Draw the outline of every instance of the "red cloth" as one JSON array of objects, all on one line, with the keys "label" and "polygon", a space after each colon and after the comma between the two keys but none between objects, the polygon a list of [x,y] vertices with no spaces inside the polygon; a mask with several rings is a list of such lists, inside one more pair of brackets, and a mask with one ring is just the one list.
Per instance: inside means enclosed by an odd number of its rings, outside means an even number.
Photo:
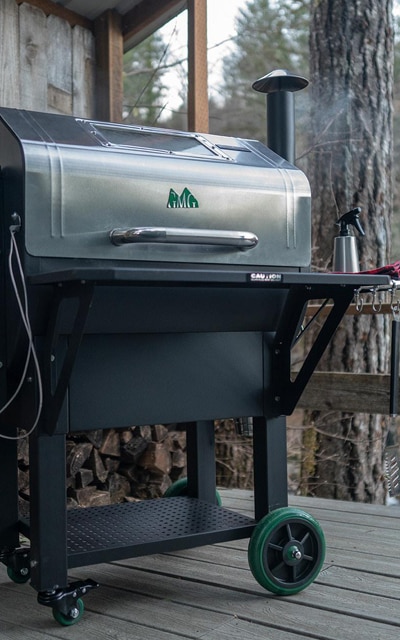
[{"label": "red cloth", "polygon": [[379,275],[387,275],[394,279],[400,279],[400,259],[391,264],[375,269],[358,272],[364,274]]}]

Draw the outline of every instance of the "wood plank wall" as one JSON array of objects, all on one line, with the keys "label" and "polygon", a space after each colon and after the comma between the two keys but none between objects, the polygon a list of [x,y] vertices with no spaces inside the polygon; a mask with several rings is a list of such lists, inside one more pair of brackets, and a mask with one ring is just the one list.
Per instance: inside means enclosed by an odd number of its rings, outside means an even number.
[{"label": "wood plank wall", "polygon": [[72,26],[69,22],[57,16],[51,15],[47,16],[41,8],[26,3],[18,4],[13,0],[0,0],[0,106],[19,108],[65,114],[72,114],[82,117],[94,117],[95,59],[95,44],[93,32],[79,25]]}]

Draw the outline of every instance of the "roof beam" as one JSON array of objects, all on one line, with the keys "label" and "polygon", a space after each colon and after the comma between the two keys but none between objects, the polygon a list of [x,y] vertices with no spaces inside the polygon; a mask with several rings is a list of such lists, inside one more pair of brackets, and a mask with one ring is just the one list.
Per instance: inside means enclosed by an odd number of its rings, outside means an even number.
[{"label": "roof beam", "polygon": [[125,51],[135,46],[145,39],[188,7],[187,6],[187,0],[162,0],[146,0],[146,2],[142,2],[134,7],[123,16],[123,26],[124,48]]}]

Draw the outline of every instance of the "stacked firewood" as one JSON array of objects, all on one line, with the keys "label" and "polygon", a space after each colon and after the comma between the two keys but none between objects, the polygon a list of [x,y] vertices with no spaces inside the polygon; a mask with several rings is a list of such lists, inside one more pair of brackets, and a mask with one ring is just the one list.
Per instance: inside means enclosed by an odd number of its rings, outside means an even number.
[{"label": "stacked firewood", "polygon": [[[186,433],[174,425],[159,425],[135,427],[124,430],[97,430],[69,436],[67,440],[66,471],[68,507],[86,507],[111,504],[131,500],[160,497],[173,482],[186,474]],[[19,450],[19,489],[22,500],[29,500],[29,461],[28,444],[26,440],[21,440]]]},{"label": "stacked firewood", "polygon": [[185,432],[162,425],[135,427],[124,430],[113,430],[88,432],[79,437],[70,438],[67,443],[67,493],[70,506],[94,506],[121,502],[132,497],[136,499],[152,498],[161,496],[174,480],[185,474],[186,457],[185,453],[186,441]]},{"label": "stacked firewood", "polygon": [[[115,429],[88,431],[68,436],[66,446],[66,463],[67,497],[69,507],[90,507],[144,499],[161,497],[172,483],[187,475],[186,460],[186,432],[183,425],[158,425],[137,426],[122,430]],[[233,420],[215,421],[217,486],[252,488],[252,439],[237,434],[237,422]],[[29,448],[27,439],[20,439],[18,451],[20,507],[22,515],[27,515],[29,508]]]}]

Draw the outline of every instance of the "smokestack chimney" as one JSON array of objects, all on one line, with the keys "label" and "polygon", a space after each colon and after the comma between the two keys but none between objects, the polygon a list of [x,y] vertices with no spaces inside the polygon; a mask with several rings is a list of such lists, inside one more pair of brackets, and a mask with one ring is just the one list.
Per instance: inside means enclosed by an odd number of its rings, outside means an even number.
[{"label": "smokestack chimney", "polygon": [[252,88],[257,91],[266,94],[267,112],[267,144],[270,149],[293,164],[295,161],[295,117],[294,98],[293,93],[303,89],[308,86],[309,82],[306,78],[296,75],[284,69],[278,69],[257,80],[253,83]]}]

